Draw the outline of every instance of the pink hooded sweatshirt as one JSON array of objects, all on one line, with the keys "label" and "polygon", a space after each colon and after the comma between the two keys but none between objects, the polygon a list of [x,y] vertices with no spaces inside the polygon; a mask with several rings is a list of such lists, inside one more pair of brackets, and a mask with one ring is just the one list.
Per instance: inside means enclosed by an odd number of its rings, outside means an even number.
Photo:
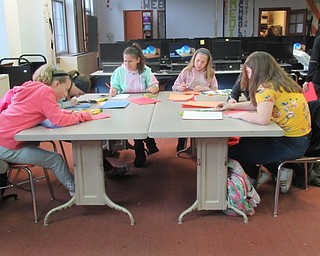
[{"label": "pink hooded sweatshirt", "polygon": [[[43,83],[37,82],[29,81],[20,86],[17,86],[7,92],[0,103],[1,108],[0,117],[0,146],[10,149],[18,149],[22,147],[25,142],[16,141],[14,138],[15,134],[21,131],[35,126],[47,119],[54,125],[59,126],[67,126],[93,119],[89,112],[74,113],[62,109],[58,106],[56,97],[53,88]],[[5,107],[2,103],[5,102]]]}]

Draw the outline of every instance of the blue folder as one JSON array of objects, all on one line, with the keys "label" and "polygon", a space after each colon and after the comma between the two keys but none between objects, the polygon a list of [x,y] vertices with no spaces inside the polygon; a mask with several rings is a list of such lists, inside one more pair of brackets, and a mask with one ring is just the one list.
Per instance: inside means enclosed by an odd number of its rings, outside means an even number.
[{"label": "blue folder", "polygon": [[100,107],[103,109],[121,108],[124,108],[128,106],[129,105],[129,101],[123,101],[125,100],[118,101],[110,100],[112,101],[108,101],[101,105]]}]

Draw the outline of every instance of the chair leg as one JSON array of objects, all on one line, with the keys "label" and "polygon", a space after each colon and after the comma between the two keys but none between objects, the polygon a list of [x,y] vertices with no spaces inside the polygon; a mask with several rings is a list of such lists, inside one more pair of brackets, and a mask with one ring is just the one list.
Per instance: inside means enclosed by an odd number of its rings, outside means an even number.
[{"label": "chair leg", "polygon": [[281,163],[278,167],[276,183],[275,195],[274,200],[274,205],[273,216],[276,217],[278,216],[278,205],[280,190],[280,172],[282,167],[284,163]]},{"label": "chair leg", "polygon": [[51,182],[49,177],[48,170],[44,168],[43,168],[45,176],[46,181],[50,192],[51,198],[53,201],[55,198],[55,197]]},{"label": "chair leg", "polygon": [[63,142],[61,141],[59,141],[59,143],[61,150],[63,156],[66,162],[67,163],[68,163],[66,154],[64,149]]},{"label": "chair leg", "polygon": [[304,163],[305,177],[305,189],[308,190],[308,163],[306,162]]},{"label": "chair leg", "polygon": [[32,201],[33,206],[34,218],[35,223],[39,222],[38,221],[37,207],[36,202],[36,198],[34,184],[31,170],[27,167],[22,168],[28,173],[29,180],[30,184],[31,195]]}]

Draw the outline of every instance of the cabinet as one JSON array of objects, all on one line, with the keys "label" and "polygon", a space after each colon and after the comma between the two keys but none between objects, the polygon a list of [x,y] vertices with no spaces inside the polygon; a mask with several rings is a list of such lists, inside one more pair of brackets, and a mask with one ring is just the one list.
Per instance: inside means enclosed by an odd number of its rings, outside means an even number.
[{"label": "cabinet", "polygon": [[125,36],[124,34],[125,41],[139,39],[152,39],[153,37],[153,11],[151,10],[129,10],[122,13],[124,13],[123,18],[124,16],[124,30]]}]

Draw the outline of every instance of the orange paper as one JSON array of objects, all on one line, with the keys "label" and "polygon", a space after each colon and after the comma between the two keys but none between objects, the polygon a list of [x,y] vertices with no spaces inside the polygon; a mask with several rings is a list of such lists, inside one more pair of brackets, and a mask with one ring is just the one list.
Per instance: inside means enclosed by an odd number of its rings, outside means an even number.
[{"label": "orange paper", "polygon": [[193,95],[189,95],[174,93],[170,93],[169,98],[169,100],[176,101],[186,101],[194,99],[194,95],[192,94]]},{"label": "orange paper", "polygon": [[189,101],[187,102],[182,104],[182,107],[185,108],[214,108],[221,102],[211,101]]},{"label": "orange paper", "polygon": [[184,92],[183,93],[183,94],[188,95],[198,95],[201,93],[194,91],[186,91]]}]

